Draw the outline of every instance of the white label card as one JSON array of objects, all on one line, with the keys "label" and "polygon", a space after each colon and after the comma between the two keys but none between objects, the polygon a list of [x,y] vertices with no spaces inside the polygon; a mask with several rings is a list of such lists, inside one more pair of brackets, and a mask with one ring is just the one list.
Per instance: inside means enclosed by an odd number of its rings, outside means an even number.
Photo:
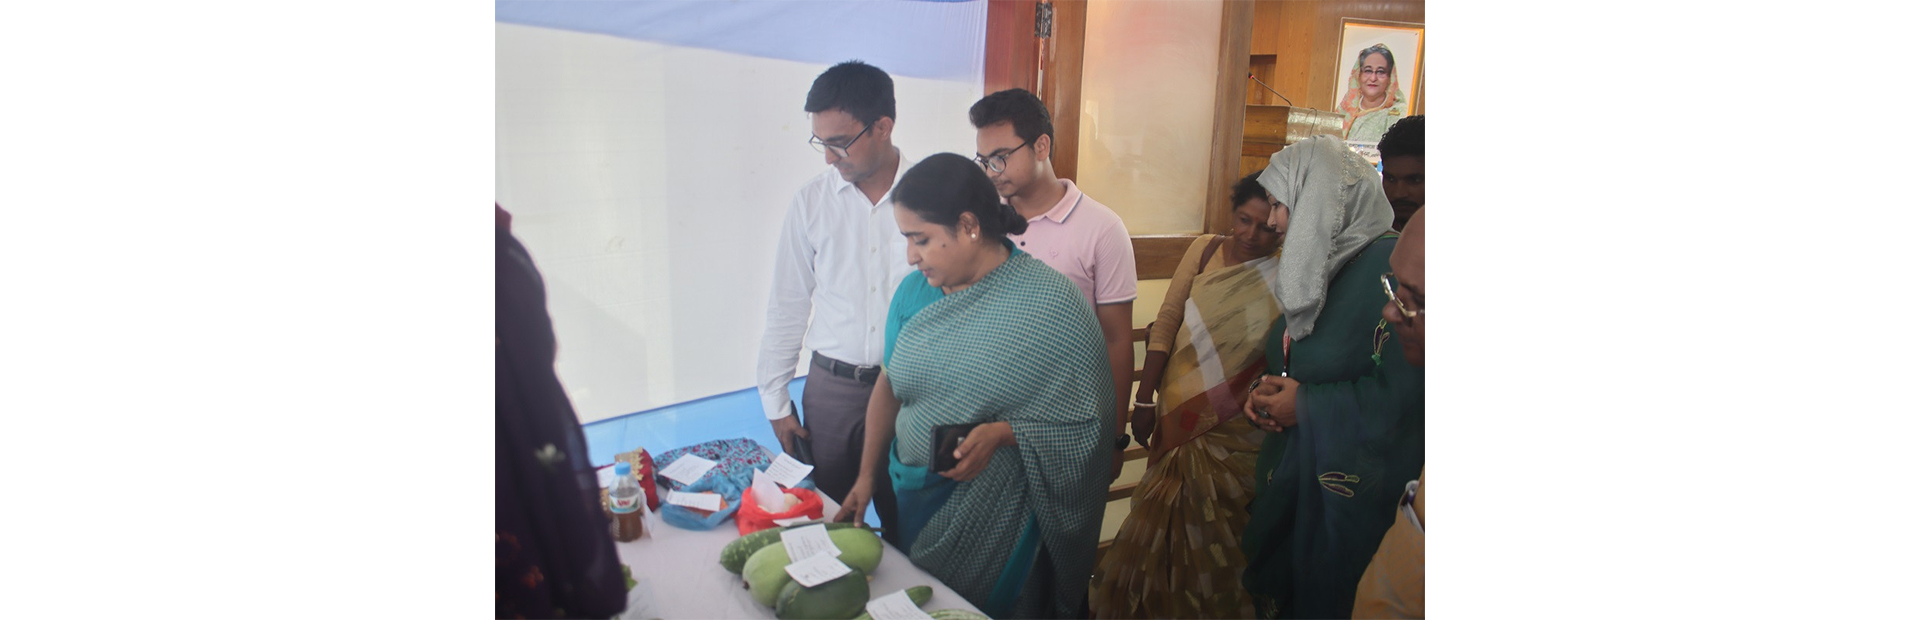
[{"label": "white label card", "polygon": [[820,518],[814,518],[802,516],[783,519],[774,519],[775,524],[785,527],[789,527],[823,520]]},{"label": "white label card", "polygon": [[900,590],[892,594],[875,599],[867,603],[865,609],[876,620],[932,620],[931,616],[922,611],[919,606],[915,604],[905,590]]},{"label": "white label card", "polygon": [[828,534],[824,524],[816,524],[782,531],[781,538],[790,558],[806,559],[816,555],[838,556],[842,554]]},{"label": "white label card", "polygon": [[785,511],[785,495],[777,485],[774,480],[763,471],[755,470],[751,489],[751,493],[757,505],[763,510],[770,514],[777,514]]},{"label": "white label card", "polygon": [[596,470],[599,486],[604,489],[610,487],[615,477],[614,466],[607,466]]},{"label": "white label card", "polygon": [[686,485],[691,485],[716,466],[716,462],[689,453],[668,466],[659,470],[659,475],[672,479]]},{"label": "white label card", "polygon": [[713,493],[686,493],[670,490],[666,499],[667,503],[708,511],[718,511],[721,506],[721,495]]},{"label": "white label card", "polygon": [[798,485],[815,467],[803,464],[784,453],[780,453],[766,471],[769,476],[782,485],[788,488],[792,488]]},{"label": "white label card", "polygon": [[822,554],[792,563],[785,568],[786,572],[804,587],[813,587],[848,574],[852,569],[831,555]]}]

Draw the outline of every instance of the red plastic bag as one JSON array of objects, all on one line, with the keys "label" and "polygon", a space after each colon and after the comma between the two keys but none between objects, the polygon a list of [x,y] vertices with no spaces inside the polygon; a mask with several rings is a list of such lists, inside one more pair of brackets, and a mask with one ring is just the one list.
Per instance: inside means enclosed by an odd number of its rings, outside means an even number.
[{"label": "red plastic bag", "polygon": [[773,520],[799,517],[818,518],[823,517],[823,504],[819,496],[812,490],[801,488],[795,488],[786,490],[801,500],[793,509],[777,513],[769,513],[758,506],[754,499],[751,489],[741,494],[741,505],[735,517],[739,532],[742,536],[758,531],[778,526]]},{"label": "red plastic bag", "polygon": [[625,461],[630,463],[631,470],[647,499],[649,509],[657,511],[660,507],[660,499],[655,480],[655,473],[654,462],[648,451],[643,448],[637,448],[632,451],[619,454],[615,457],[617,461]]}]

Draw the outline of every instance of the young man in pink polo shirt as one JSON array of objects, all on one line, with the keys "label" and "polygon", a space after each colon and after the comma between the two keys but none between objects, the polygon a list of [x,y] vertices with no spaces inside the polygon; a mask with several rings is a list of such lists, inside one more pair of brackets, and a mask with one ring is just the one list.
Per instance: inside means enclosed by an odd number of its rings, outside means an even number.
[{"label": "young man in pink polo shirt", "polygon": [[[1136,266],[1129,234],[1119,215],[1080,191],[1071,180],[1057,178],[1050,161],[1053,129],[1047,109],[1033,93],[1020,88],[989,94],[970,108],[970,120],[977,130],[977,161],[984,167],[1002,197],[1030,223],[1026,234],[1008,237],[1022,249],[1063,274],[1077,286],[1093,308],[1104,337],[1114,381],[1117,428],[1127,429],[1129,389],[1133,372],[1132,305],[1137,296]],[[1113,479],[1119,477],[1121,455],[1132,439],[1123,431],[1114,440]]]}]

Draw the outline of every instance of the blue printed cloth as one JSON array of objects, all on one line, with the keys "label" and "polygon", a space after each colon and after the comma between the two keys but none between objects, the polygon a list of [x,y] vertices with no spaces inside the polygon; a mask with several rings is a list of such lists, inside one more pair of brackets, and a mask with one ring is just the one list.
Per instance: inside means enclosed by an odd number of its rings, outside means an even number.
[{"label": "blue printed cloth", "polygon": [[[720,494],[725,499],[725,508],[705,516],[687,507],[662,503],[661,518],[673,526],[693,530],[707,530],[715,528],[737,512],[742,495],[751,485],[755,470],[766,470],[774,462],[771,453],[752,439],[738,438],[726,440],[715,440],[667,451],[655,458],[656,466],[662,468],[669,466],[683,456],[691,454],[716,462],[716,466],[690,485],[662,476],[657,481],[667,490],[692,493],[713,492]],[[815,489],[813,481],[808,477],[795,488]]]}]

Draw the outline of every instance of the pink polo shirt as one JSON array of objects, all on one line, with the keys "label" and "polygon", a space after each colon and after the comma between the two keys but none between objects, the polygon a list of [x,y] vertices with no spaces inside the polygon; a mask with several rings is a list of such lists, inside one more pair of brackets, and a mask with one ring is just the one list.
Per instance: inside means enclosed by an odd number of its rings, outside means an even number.
[{"label": "pink polo shirt", "polygon": [[1130,236],[1121,219],[1115,212],[1081,192],[1071,180],[1059,179],[1067,191],[1060,201],[1047,212],[1029,219],[1029,227],[1025,234],[1008,236],[1017,246],[1063,274],[1079,288],[1092,306],[1133,301],[1137,296],[1137,274]]}]

